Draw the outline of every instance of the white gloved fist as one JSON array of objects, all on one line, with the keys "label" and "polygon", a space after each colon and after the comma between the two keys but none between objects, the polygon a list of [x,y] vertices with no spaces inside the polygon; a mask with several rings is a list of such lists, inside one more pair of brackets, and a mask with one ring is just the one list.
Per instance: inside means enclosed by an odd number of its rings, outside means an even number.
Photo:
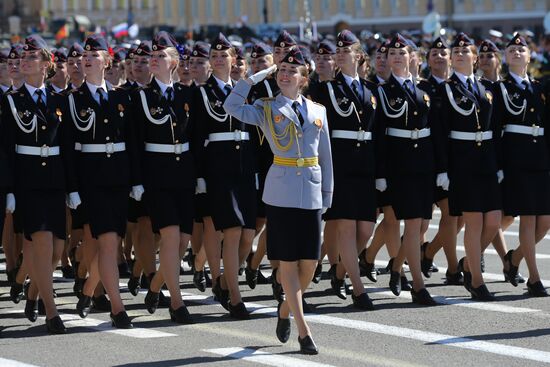
[{"label": "white gloved fist", "polygon": [[254,74],[247,79],[251,82],[248,84],[254,85],[260,82],[266,78],[269,75],[273,73],[277,70],[277,64],[276,66],[275,64],[270,67],[266,69],[260,71]]},{"label": "white gloved fist", "polygon": [[198,194],[202,194],[206,193],[206,183],[204,179],[205,178],[198,178],[197,181],[196,189],[195,193]]},{"label": "white gloved fist", "polygon": [[70,192],[67,198],[67,206],[71,209],[75,210],[81,203],[81,199],[78,192]]},{"label": "white gloved fist", "polygon": [[497,175],[498,183],[500,184],[504,178],[504,175],[503,170],[499,170],[497,171]]},{"label": "white gloved fist", "polygon": [[449,180],[447,172],[443,172],[443,173],[438,174],[436,180],[436,186],[440,187],[444,190],[447,191],[449,190],[449,186],[450,180]]},{"label": "white gloved fist", "polygon": [[8,193],[6,196],[6,209],[5,207],[6,213],[14,213],[16,206],[15,197],[13,193]]},{"label": "white gloved fist", "polygon": [[130,197],[137,201],[141,201],[143,193],[144,193],[144,187],[141,185],[135,185],[137,186],[133,186],[130,195]]},{"label": "white gloved fist", "polygon": [[375,184],[376,190],[381,191],[379,192],[384,192],[387,188],[387,183],[385,178],[380,178],[382,179],[377,179],[375,180]]}]

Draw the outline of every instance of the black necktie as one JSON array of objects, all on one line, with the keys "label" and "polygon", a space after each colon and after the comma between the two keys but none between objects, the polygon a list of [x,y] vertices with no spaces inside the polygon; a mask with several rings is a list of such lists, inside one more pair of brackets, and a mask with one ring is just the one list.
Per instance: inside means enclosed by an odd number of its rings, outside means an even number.
[{"label": "black necktie", "polygon": [[173,101],[173,88],[171,87],[167,87],[166,91],[165,89],[165,94],[167,101]]},{"label": "black necktie", "polygon": [[532,89],[531,85],[527,80],[523,80],[521,83],[525,91],[529,91],[528,92],[532,93]]},{"label": "black necktie", "polygon": [[[107,97],[106,93],[103,88],[102,89],[101,87],[97,89],[97,93],[99,94],[100,106],[103,108],[101,109],[106,109],[108,105],[107,102]],[[106,110],[105,111],[106,113]]]},{"label": "black necktie", "polygon": [[304,122],[303,116],[301,114],[299,110],[299,104],[296,100],[294,103],[293,101],[292,107],[294,111],[298,117],[299,121],[301,126],[303,126]]},{"label": "black necktie", "polygon": [[469,77],[467,80],[467,87],[471,94],[472,93],[477,99],[479,96],[477,89],[478,88],[475,88],[473,83],[471,79]]},{"label": "black necktie", "polygon": [[35,93],[37,96],[37,100],[36,102],[41,112],[45,114],[47,109],[46,105],[43,98],[44,95],[42,90],[40,89],[36,89]]},{"label": "black necktie", "polygon": [[224,89],[225,94],[228,95],[231,93],[232,89],[231,85],[227,84],[226,84],[223,89]]},{"label": "black necktie", "polygon": [[408,79],[404,81],[405,90],[408,92],[412,99],[414,99],[415,94],[414,87],[411,80]]},{"label": "black necktie", "polygon": [[364,99],[363,98],[362,91],[362,87],[361,89],[359,83],[357,80],[353,80],[352,83],[352,90],[358,98],[360,100]]}]

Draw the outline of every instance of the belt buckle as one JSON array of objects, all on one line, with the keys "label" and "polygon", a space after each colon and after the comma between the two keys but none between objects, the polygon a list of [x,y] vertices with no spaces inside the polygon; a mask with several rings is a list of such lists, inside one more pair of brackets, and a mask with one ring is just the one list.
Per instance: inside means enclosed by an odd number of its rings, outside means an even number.
[{"label": "belt buckle", "polygon": [[105,146],[106,150],[106,154],[113,154],[115,151],[114,143],[110,142],[111,143],[106,143]]},{"label": "belt buckle", "polygon": [[234,133],[234,140],[238,142],[240,142],[242,139],[242,135],[240,130],[235,130]]},{"label": "belt buckle", "polygon": [[357,140],[360,141],[364,141],[365,139],[365,131],[363,130],[361,130],[357,132]]},{"label": "belt buckle", "polygon": [[183,151],[183,144],[179,143],[180,144],[175,144],[174,147],[174,153],[178,155],[182,153]]},{"label": "belt buckle", "polygon": [[483,131],[478,131],[476,132],[475,133],[475,140],[477,143],[481,143],[483,140]]},{"label": "belt buckle", "polygon": [[40,149],[40,155],[42,158],[46,158],[49,157],[49,146],[43,145]]},{"label": "belt buckle", "polygon": [[536,125],[533,125],[532,128],[532,135],[535,137],[539,136],[539,132],[540,126]]},{"label": "belt buckle", "polygon": [[415,129],[411,131],[411,137],[409,137],[413,140],[418,140],[419,138],[419,132],[421,132],[417,129]]}]

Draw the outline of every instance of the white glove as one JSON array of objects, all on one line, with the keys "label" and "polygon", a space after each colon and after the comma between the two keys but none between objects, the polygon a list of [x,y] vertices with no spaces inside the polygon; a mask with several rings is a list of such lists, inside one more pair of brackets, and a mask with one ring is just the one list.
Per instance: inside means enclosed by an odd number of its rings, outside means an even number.
[{"label": "white glove", "polygon": [[70,192],[67,198],[67,206],[71,209],[75,210],[81,204],[81,200],[78,192]]},{"label": "white glove", "polygon": [[204,179],[205,178],[198,178],[197,181],[196,189],[195,193],[198,194],[202,194],[207,192],[206,189],[206,183]]},{"label": "white glove", "polygon": [[504,178],[504,175],[503,170],[499,170],[497,171],[497,175],[498,183],[500,184]]},{"label": "white glove", "polygon": [[381,191],[379,192],[384,192],[387,188],[387,183],[385,178],[381,178],[383,179],[377,179],[375,180],[375,184],[376,190]]},{"label": "white glove", "polygon": [[325,214],[327,212],[328,208],[326,207],[322,207],[322,214]]},{"label": "white glove", "polygon": [[252,82],[248,84],[254,85],[260,82],[266,78],[267,76],[271,74],[277,70],[277,66],[275,64],[270,67],[266,69],[260,71],[254,74],[247,79]]},{"label": "white glove", "polygon": [[443,172],[443,173],[438,174],[436,180],[436,186],[441,187],[443,190],[448,191],[449,187],[449,183],[450,183],[447,172]]},{"label": "white glove", "polygon": [[6,196],[6,209],[5,207],[6,213],[14,213],[16,206],[15,197],[13,193],[8,193]]},{"label": "white glove", "polygon": [[135,185],[137,186],[133,186],[130,195],[130,197],[137,201],[141,201],[143,193],[144,193],[144,187],[141,185]]}]

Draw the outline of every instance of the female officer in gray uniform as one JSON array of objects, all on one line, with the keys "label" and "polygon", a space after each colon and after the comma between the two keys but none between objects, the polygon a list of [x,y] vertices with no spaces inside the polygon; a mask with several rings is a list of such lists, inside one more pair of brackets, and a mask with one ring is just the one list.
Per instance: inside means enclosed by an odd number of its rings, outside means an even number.
[{"label": "female officer in gray uniform", "polygon": [[304,60],[300,51],[293,47],[282,61],[277,76],[277,83],[281,91],[275,98],[258,99],[253,105],[246,105],[245,101],[252,85],[262,80],[277,67],[272,67],[238,83],[224,103],[225,110],[240,121],[259,126],[263,131],[274,154],[273,164],[267,174],[263,197],[269,228],[267,235],[267,250],[269,260],[280,260],[280,273],[286,299],[278,304],[278,320],[276,334],[281,342],[286,342],[290,335],[289,312],[293,314],[299,333],[300,352],[306,354],[317,354],[318,350],[303,316],[302,295],[312,278],[320,253],[321,214],[332,203],[333,175],[329,133],[325,107],[302,97],[301,92],[306,85],[308,78]]}]

